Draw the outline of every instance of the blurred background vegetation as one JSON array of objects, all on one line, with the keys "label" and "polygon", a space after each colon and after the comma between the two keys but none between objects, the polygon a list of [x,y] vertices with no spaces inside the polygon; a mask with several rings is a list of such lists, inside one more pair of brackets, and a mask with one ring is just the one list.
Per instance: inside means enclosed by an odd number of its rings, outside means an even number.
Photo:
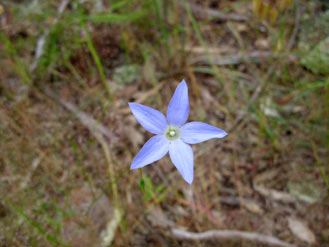
[{"label": "blurred background vegetation", "polygon": [[[328,164],[329,132],[329,1],[311,0],[203,0],[48,0],[2,0],[0,6],[0,246],[203,246],[270,246],[265,244],[233,238],[224,240],[216,238],[194,241],[179,237],[172,229],[181,228],[196,233],[212,230],[237,230],[275,237],[294,246],[329,246],[329,168]],[[195,178],[192,186],[187,185],[167,157],[143,169],[144,189],[140,188],[140,172],[129,170],[132,159],[151,135],[145,132],[130,113],[127,102],[138,102],[166,112],[166,107],[177,84],[184,78],[188,83],[191,108],[189,120],[204,121],[223,129],[230,134],[224,139],[193,145],[195,164]]]}]

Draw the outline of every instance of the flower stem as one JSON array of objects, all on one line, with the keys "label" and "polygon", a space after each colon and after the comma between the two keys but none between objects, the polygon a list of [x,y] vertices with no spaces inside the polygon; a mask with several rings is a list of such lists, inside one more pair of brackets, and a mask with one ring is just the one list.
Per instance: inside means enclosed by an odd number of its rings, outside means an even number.
[{"label": "flower stem", "polygon": [[142,168],[138,169],[140,170],[140,190],[143,192],[145,192],[145,182],[143,178],[143,173]]}]

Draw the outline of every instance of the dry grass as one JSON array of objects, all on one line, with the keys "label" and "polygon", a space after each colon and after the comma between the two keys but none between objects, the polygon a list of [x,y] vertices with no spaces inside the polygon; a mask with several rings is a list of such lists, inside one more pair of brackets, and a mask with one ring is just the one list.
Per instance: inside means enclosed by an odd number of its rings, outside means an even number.
[{"label": "dry grass", "polygon": [[[0,246],[99,246],[99,231],[105,228],[104,217],[110,222],[111,212],[101,208],[108,204],[119,207],[123,214],[113,241],[113,246],[218,246],[218,240],[203,240],[192,242],[175,238],[171,233],[171,227],[182,227],[192,232],[202,232],[215,229],[229,229],[271,235],[286,242],[300,246],[326,246],[329,242],[329,208],[328,201],[329,179],[328,157],[329,81],[328,74],[315,74],[300,64],[300,57],[304,50],[299,46],[304,28],[309,25],[308,18],[319,18],[323,12],[317,1],[300,1],[280,11],[275,24],[253,17],[250,1],[193,1],[196,5],[190,9],[175,1],[132,1],[97,1],[100,7],[87,1],[71,1],[56,24],[52,26],[60,1],[49,2],[27,1],[20,3],[6,1],[2,6],[5,10],[0,16],[0,67],[0,217]],[[129,110],[127,102],[135,101],[166,112],[166,107],[175,88],[182,77],[188,82],[190,101],[190,120],[206,122],[226,130],[229,134],[226,138],[193,145],[195,164],[195,177],[192,187],[186,184],[172,164],[168,156],[143,169],[147,191],[140,191],[140,172],[128,170],[133,157],[151,135],[139,126]],[[292,217],[302,220],[316,238],[316,243],[303,242],[289,227],[288,220]],[[107,128],[109,136],[101,136],[73,111],[63,105],[63,101],[73,104],[77,109]],[[45,30],[49,31],[44,53],[35,69],[31,70],[37,41]],[[214,16],[210,19],[205,8],[241,16],[246,19],[236,21]],[[222,246],[263,246],[252,242],[224,240]],[[136,66],[130,77],[116,69],[128,64]],[[249,57],[254,51],[267,52],[268,56]],[[326,30],[315,30],[317,42]],[[95,217],[93,206],[98,200],[100,209]],[[235,63],[222,65],[223,60]]]}]

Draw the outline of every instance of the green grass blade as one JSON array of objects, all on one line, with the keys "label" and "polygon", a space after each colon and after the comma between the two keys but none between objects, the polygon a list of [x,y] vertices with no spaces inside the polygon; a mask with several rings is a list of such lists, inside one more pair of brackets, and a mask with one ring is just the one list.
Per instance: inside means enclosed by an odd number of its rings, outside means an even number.
[{"label": "green grass blade", "polygon": [[87,44],[89,50],[93,58],[100,75],[102,81],[106,90],[110,100],[111,100],[112,97],[110,88],[108,84],[104,70],[99,56],[97,52],[90,36],[89,32],[85,29],[85,40]]},{"label": "green grass blade", "polygon": [[53,244],[57,246],[69,246],[59,241],[56,237],[51,234],[47,233],[40,225],[25,214],[23,210],[17,207],[8,200],[7,198],[3,197],[2,198],[10,207],[14,212],[26,222],[31,225],[34,229],[36,229],[38,233],[48,240],[51,244]]}]

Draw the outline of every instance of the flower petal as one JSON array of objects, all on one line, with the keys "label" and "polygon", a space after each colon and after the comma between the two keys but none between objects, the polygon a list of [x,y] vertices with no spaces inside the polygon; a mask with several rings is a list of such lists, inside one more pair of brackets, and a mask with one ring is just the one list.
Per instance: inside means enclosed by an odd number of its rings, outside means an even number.
[{"label": "flower petal", "polygon": [[145,129],[154,134],[162,134],[167,126],[167,121],[164,115],[160,112],[154,109],[140,104],[134,103],[129,103],[129,106],[133,114],[137,120]]},{"label": "flower petal", "polygon": [[169,154],[171,159],[175,166],[183,177],[186,182],[190,184],[192,183],[193,179],[193,165],[194,161],[193,160],[193,153],[192,149],[189,145],[185,143],[180,140],[172,141],[169,145]]},{"label": "flower petal", "polygon": [[189,113],[189,108],[188,89],[185,80],[183,80],[178,86],[176,89],[174,94],[168,106],[167,115],[167,119],[169,124],[171,124],[179,126],[183,125],[186,121],[188,117]]},{"label": "flower petal", "polygon": [[136,156],[133,161],[130,169],[135,169],[143,167],[156,161],[160,159],[166,155],[169,149],[169,143],[167,139],[162,135],[157,135],[152,137],[147,141],[139,152]]},{"label": "flower petal", "polygon": [[222,138],[226,136],[227,134],[225,131],[218,128],[205,123],[199,122],[189,122],[181,127],[181,137],[184,142],[190,144],[194,144],[202,142],[210,139],[217,138]]}]

